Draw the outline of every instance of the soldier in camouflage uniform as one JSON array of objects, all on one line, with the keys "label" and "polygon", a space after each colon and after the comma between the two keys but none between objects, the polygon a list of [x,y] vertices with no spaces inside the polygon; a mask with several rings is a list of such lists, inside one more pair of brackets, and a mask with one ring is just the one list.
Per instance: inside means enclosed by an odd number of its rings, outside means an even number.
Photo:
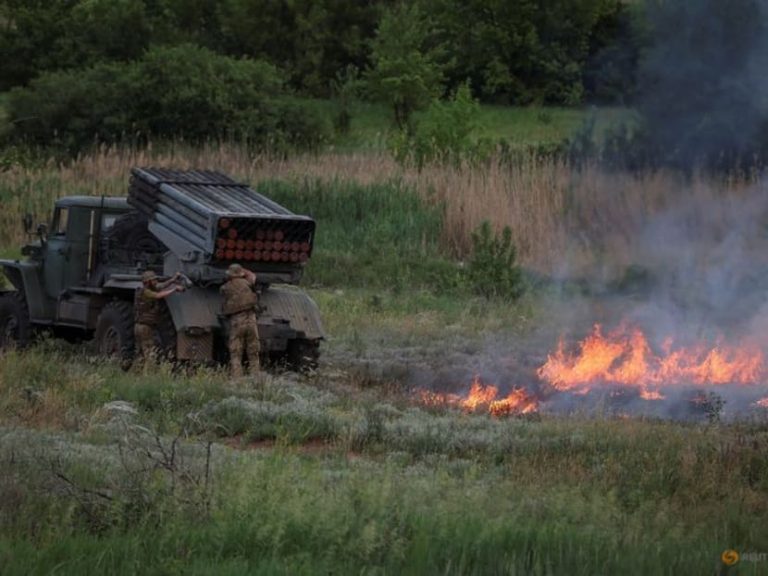
[{"label": "soldier in camouflage uniform", "polygon": [[251,371],[258,372],[260,368],[259,354],[260,346],[257,324],[256,310],[258,303],[258,296],[254,290],[256,275],[238,264],[231,264],[227,271],[227,280],[220,288],[223,298],[223,306],[222,313],[229,318],[229,335],[228,344],[232,376],[237,379],[243,375],[242,358],[244,349],[246,351]]},{"label": "soldier in camouflage uniform", "polygon": [[142,286],[136,290],[134,304],[134,329],[137,354],[146,360],[152,356],[155,346],[155,334],[162,314],[161,301],[173,293],[185,289],[180,285],[172,285],[181,277],[178,273],[171,278],[163,282],[159,282],[155,273],[147,270],[142,276]]}]

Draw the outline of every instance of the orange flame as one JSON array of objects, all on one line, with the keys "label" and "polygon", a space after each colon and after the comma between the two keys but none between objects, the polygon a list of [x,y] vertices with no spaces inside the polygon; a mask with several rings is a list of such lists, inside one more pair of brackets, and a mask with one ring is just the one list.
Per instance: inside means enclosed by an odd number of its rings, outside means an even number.
[{"label": "orange flame", "polygon": [[763,354],[758,350],[748,347],[717,346],[710,349],[701,346],[689,349],[683,348],[672,351],[672,341],[666,341],[664,354],[658,355],[654,353],[645,336],[640,330],[621,327],[607,336],[603,336],[600,325],[595,325],[593,332],[579,344],[578,353],[568,353],[562,340],[554,353],[549,355],[546,362],[537,372],[538,376],[558,390],[576,393],[587,393],[597,383],[609,383],[636,387],[644,399],[664,399],[659,387],[670,384],[752,384],[758,382],[765,370]]},{"label": "orange flame", "polygon": [[524,389],[520,388],[513,389],[505,398],[498,398],[498,387],[491,385],[484,385],[477,376],[473,380],[468,394],[465,398],[456,394],[440,393],[423,390],[419,391],[418,396],[421,403],[430,406],[457,406],[470,413],[486,410],[492,415],[498,417],[514,414],[526,414],[536,412],[538,408],[538,400]]}]

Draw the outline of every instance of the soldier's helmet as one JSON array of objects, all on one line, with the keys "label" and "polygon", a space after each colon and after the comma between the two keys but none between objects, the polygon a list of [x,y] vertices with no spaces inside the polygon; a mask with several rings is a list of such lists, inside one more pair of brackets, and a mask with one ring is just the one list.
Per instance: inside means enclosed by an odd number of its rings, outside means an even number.
[{"label": "soldier's helmet", "polygon": [[232,263],[228,268],[226,272],[227,278],[237,278],[244,277],[245,274],[241,265],[236,263]]},{"label": "soldier's helmet", "polygon": [[157,279],[157,275],[152,271],[145,271],[142,275],[142,283],[147,284]]}]

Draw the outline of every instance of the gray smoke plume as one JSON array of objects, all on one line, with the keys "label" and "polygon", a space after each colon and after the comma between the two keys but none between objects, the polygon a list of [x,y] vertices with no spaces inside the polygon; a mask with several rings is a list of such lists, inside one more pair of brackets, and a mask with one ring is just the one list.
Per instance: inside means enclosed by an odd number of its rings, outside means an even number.
[{"label": "gray smoke plume", "polygon": [[643,120],[641,135],[628,145],[635,150],[623,150],[624,154],[651,162],[686,168],[701,166],[721,170],[765,164],[768,153],[768,0],[659,0],[647,2],[646,8],[651,41],[639,73],[637,108]]}]

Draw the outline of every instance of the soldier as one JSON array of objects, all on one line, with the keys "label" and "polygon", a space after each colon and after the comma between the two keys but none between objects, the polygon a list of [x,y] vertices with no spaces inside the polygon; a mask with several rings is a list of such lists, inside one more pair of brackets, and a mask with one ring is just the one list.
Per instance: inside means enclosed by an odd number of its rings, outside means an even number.
[{"label": "soldier", "polygon": [[134,310],[135,315],[134,328],[136,347],[137,353],[145,360],[149,359],[155,347],[155,334],[162,314],[161,301],[176,291],[183,291],[184,287],[180,285],[172,285],[181,277],[178,272],[171,278],[163,282],[159,282],[155,273],[151,271],[145,271],[142,276],[142,286],[135,291]]},{"label": "soldier", "polygon": [[223,298],[222,313],[229,318],[229,333],[228,346],[229,350],[232,376],[237,379],[243,375],[242,359],[244,348],[247,354],[251,371],[258,372],[260,367],[259,359],[260,345],[257,324],[256,309],[258,302],[258,297],[254,290],[256,278],[255,274],[238,264],[231,264],[227,271],[227,280],[220,288]]}]

